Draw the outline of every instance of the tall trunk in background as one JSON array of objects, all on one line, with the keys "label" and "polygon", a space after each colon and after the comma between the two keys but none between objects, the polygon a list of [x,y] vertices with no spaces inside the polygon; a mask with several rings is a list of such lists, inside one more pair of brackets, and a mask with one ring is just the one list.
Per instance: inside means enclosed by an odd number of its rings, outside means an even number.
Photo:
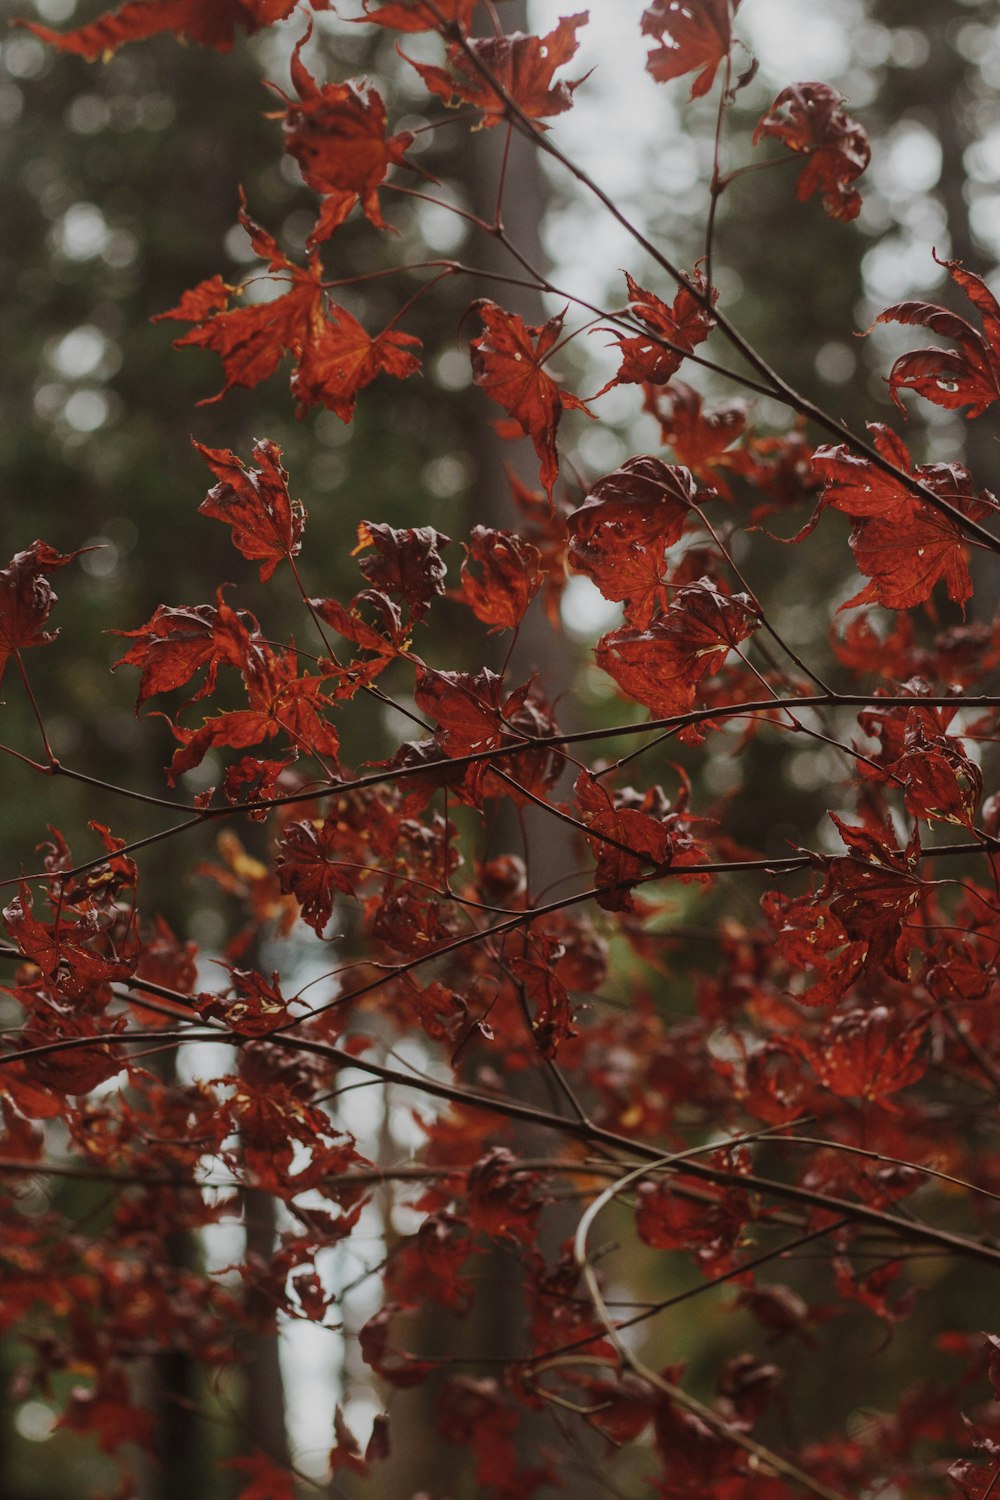
[{"label": "tall trunk in background", "polygon": [[[254,1444],[278,1465],[287,1466],[291,1460],[286,1425],[284,1384],[280,1364],[277,1331],[251,1334],[243,1351],[241,1365],[244,1383],[243,1410],[244,1429]],[[268,1264],[274,1251],[277,1224],[275,1200],[265,1192],[252,1192],[245,1195],[246,1256],[248,1261],[254,1258]],[[262,1297],[258,1291],[247,1295],[247,1312],[252,1324],[258,1317],[265,1328],[273,1316],[273,1306],[254,1304]]]}]

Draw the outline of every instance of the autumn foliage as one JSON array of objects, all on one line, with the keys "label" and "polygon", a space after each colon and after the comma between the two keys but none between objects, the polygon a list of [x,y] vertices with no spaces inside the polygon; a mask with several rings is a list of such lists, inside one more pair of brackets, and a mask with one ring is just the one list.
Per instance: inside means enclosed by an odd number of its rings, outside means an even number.
[{"label": "autumn foliage", "polygon": [[[826,1361],[853,1317],[878,1361],[950,1265],[994,1287],[999,1268],[997,1146],[1000,805],[984,792],[984,760],[998,733],[1000,639],[991,601],[976,610],[971,554],[997,555],[997,500],[959,463],[922,463],[885,420],[855,434],[802,398],[749,347],[712,281],[712,243],[696,267],[639,243],[616,308],[559,303],[535,326],[474,283],[460,333],[487,419],[535,455],[537,489],[516,485],[511,525],[475,524],[464,540],[367,516],[346,539],[357,588],[328,596],[299,487],[267,436],[243,453],[197,443],[207,487],[176,525],[228,527],[233,565],[212,598],[162,601],[148,620],[121,620],[119,672],[173,740],[162,786],[121,787],[90,777],[97,814],[87,830],[41,832],[36,867],[7,872],[3,987],[20,1017],[0,1056],[4,1329],[22,1341],[21,1390],[68,1391],[59,1421],[121,1460],[123,1496],[136,1452],[160,1442],[143,1375],[152,1352],[180,1352],[216,1380],[238,1377],[241,1346],[295,1320],[339,1330],[384,1411],[360,1434],[338,1405],[327,1462],[335,1483],[376,1495],[410,1400],[434,1415],[440,1490],[506,1500],[555,1492],[576,1443],[596,1474],[668,1500],[983,1499],[1000,1489],[1000,1347],[989,1302],[970,1327],[944,1299],[928,1324],[946,1381],[894,1369],[881,1412],[861,1425],[801,1402],[796,1369]],[[314,194],[315,224],[300,255],[238,206],[260,269],[244,286],[211,275],[163,312],[179,350],[210,350],[221,370],[206,403],[283,374],[300,417],[322,407],[348,424],[371,386],[413,379],[423,355],[408,312],[469,270],[458,261],[389,264],[401,290],[392,321],[370,328],[336,299],[337,231],[360,220],[390,258],[397,186],[435,193],[385,81],[321,79],[312,48],[324,0],[132,0],[77,32],[29,27],[53,48],[93,60],[162,32],[217,50],[279,22],[296,29],[289,79],[270,80],[274,135]],[[399,38],[439,34],[439,62],[411,61],[433,123],[528,137],[600,211],[604,193],[563,155],[557,125],[586,84],[574,62],[587,14],[567,15],[545,36],[503,32],[503,8],[462,0],[365,0],[353,20]],[[925,400],[978,420],[1000,397],[1000,307],[976,273],[945,261],[974,321],[920,301],[899,302],[878,318],[934,340],[897,357],[886,377],[897,407]],[[787,214],[856,217],[870,153],[866,134],[826,83],[800,80],[782,90],[741,147],[746,163],[799,157]],[[840,768],[816,847],[749,848],[726,822],[740,795],[711,797],[695,769],[714,753],[765,755],[792,735],[823,743]],[[751,75],[738,0],[652,0],[642,19],[650,74],[677,102],[718,97],[720,122]],[[590,653],[614,714],[591,726],[513,648],[530,610],[556,624],[566,575],[586,577],[621,613]],[[6,695],[28,695],[59,642],[55,582],[76,558],[28,537],[0,577],[0,662]],[[829,652],[808,661],[780,629],[765,567],[743,566],[742,532],[779,550],[840,547],[856,587],[829,619]],[[169,837],[239,914],[220,951],[203,953],[142,902],[143,874]],[[654,417],[663,442],[603,474],[569,460],[573,441],[612,390]],[[273,1243],[225,1274],[170,1255],[167,1237],[243,1225],[248,1200],[263,1193],[279,1205]],[[53,1171],[105,1183],[113,1206],[73,1232],[21,1188]],[[291,1469],[237,1434],[221,1464],[242,1500],[301,1494]],[[369,1080],[409,1119],[413,1158],[353,1128],[349,1091]],[[410,726],[387,756],[348,764],[345,731],[389,706]],[[240,600],[245,579],[299,600],[301,625],[283,641]],[[696,1362],[678,1353],[674,1304],[695,1299],[721,1311]],[[503,1348],[486,1347],[476,1321],[502,1279],[518,1288]],[[56,760],[40,712],[35,744],[2,747],[40,777],[88,775]],[[603,383],[575,390],[571,342],[596,328]],[[788,414],[783,431],[757,427],[733,361]],[[333,1268],[351,1264],[380,1290],[361,1319]],[[275,971],[260,957],[269,940],[295,936],[309,963]],[[539,838],[563,852],[561,879],[541,889],[531,869]],[[122,807],[143,796],[150,831],[127,844],[115,827]],[[687,382],[701,366],[738,387],[714,403]],[[477,639],[480,664],[442,654],[450,634]],[[174,1075],[145,1056],[169,1046],[191,1060]],[[218,765],[218,783],[191,794],[185,776]],[[501,200],[479,233],[503,239]]]}]

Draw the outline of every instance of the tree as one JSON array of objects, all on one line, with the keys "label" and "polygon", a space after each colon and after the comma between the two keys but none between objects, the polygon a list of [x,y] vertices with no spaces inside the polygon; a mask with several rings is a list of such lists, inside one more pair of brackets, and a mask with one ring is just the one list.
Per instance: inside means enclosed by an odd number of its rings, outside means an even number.
[{"label": "tree", "polygon": [[[820,211],[832,220],[829,255],[859,212],[869,144],[835,88],[790,82],[733,136],[733,105],[754,86],[737,0],[653,0],[640,19],[655,87],[715,104],[704,256],[682,266],[562,151],[558,127],[586,80],[574,70],[585,15],[561,17],[544,36],[503,30],[504,10],[474,0],[385,0],[352,22],[398,42],[409,84],[389,68],[378,83],[322,77],[323,0],[136,0],[74,32],[31,23],[43,43],[90,59],[165,32],[223,53],[248,34],[289,22],[289,77],[274,80],[273,130],[314,196],[304,245],[281,241],[249,195],[239,217],[259,265],[243,286],[213,272],[157,311],[155,328],[221,363],[221,397],[289,372],[299,414],[321,409],[347,425],[378,385],[412,391],[436,318],[412,319],[476,277],[476,296],[462,318],[475,395],[532,457],[538,485],[514,484],[520,528],[478,524],[458,550],[424,514],[340,524],[356,580],[335,589],[277,441],[195,440],[209,487],[189,534],[218,524],[236,549],[201,601],[162,596],[145,621],[119,624],[145,724],[169,744],[165,788],[65,763],[53,753],[37,664],[58,657],[55,585],[85,553],[27,541],[0,575],[0,664],[32,716],[33,739],[5,745],[17,788],[73,781],[87,788],[90,829],[56,830],[8,885],[5,990],[16,1018],[0,1061],[6,1266],[0,1305],[19,1344],[18,1394],[38,1393],[122,1466],[158,1444],[144,1385],[151,1357],[182,1355],[209,1375],[202,1410],[239,1499],[293,1496],[309,1457],[227,1419],[237,1405],[248,1341],[312,1324],[340,1339],[346,1376],[326,1461],[332,1487],[379,1493],[394,1428],[419,1387],[440,1441],[428,1486],[501,1499],[555,1491],[584,1465],[595,1484],[672,1500],[782,1500],[799,1494],[986,1497],[1000,1485],[991,1390],[1000,1395],[1000,1341],[979,1326],[997,1264],[998,799],[984,796],[982,750],[997,736],[992,617],[977,618],[969,555],[997,553],[996,500],[958,463],[929,462],[899,435],[904,413],[919,400],[980,423],[998,398],[998,308],[983,279],[956,259],[943,263],[970,307],[907,300],[882,310],[906,340],[887,373],[897,418],[854,432],[770,368],[732,320],[718,291],[716,223],[726,196],[771,167],[788,182],[788,221]],[[516,135],[634,237],[618,307],[593,307],[556,286],[510,234],[510,145]],[[473,126],[501,143],[492,191],[454,209],[472,231],[467,260],[426,253],[389,232],[395,204],[441,206],[420,136]],[[549,699],[514,648],[529,610],[556,623],[567,572],[590,580],[622,619],[595,644],[573,711]],[[801,844],[755,848],[761,770],[807,740],[839,769],[797,815]],[[154,908],[138,903],[163,849],[223,895],[233,916],[223,945],[201,953]],[[655,420],[659,448],[593,474],[566,455],[573,430],[597,420],[612,391]],[[799,598],[829,618],[829,648],[805,650],[785,624],[773,582],[793,557]],[[525,1310],[504,1351],[475,1345],[469,1314],[520,1283]],[[37,1184],[98,1181],[107,1205],[77,1222],[75,1207]],[[596,330],[604,365],[599,391],[569,374],[580,335]],[[548,826],[572,835],[572,860],[539,879]],[[536,325],[509,309],[504,286],[549,299]],[[788,415],[775,429],[758,427],[743,398],[764,397]],[[341,245],[362,233],[367,263],[342,274]],[[577,1204],[575,1232],[553,1245],[551,1225]],[[518,1435],[540,1415],[552,1430],[528,1449]],[[384,1105],[369,1118],[356,1104],[365,1085]],[[379,1412],[361,1434],[359,1390]]]}]

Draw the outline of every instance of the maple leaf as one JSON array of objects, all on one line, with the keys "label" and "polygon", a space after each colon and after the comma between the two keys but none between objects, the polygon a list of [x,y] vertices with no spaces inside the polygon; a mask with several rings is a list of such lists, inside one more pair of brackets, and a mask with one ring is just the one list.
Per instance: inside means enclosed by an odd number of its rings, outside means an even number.
[{"label": "maple leaf", "polygon": [[208,669],[203,683],[188,701],[194,702],[212,693],[216,685],[219,665],[228,664],[242,671],[247,661],[250,641],[260,633],[256,619],[247,611],[233,611],[225,605],[221,589],[218,594],[219,606],[172,607],[160,605],[146,625],[131,631],[116,631],[112,633],[136,642],[111,669],[126,665],[141,667],[141,674],[136,710],[151,696],[184,686],[203,665]]},{"label": "maple leaf", "polygon": [[44,630],[57,597],[48,580],[47,575],[70,563],[86,549],[79,549],[69,554],[62,554],[39,539],[27,549],[15,555],[7,567],[0,571],[0,678],[11,655],[22,649],[52,642],[58,633]]},{"label": "maple leaf", "polygon": [[596,900],[603,909],[613,911],[633,911],[637,909],[626,882],[634,882],[653,869],[664,869],[671,863],[674,850],[670,831],[664,822],[643,808],[624,805],[624,800],[613,797],[603,785],[587,771],[582,771],[576,780],[575,789],[582,817],[591,831],[590,845],[597,859],[595,884],[613,888],[602,890]]},{"label": "maple leaf", "polygon": [[590,577],[607,599],[626,602],[626,618],[641,629],[649,624],[657,604],[665,599],[665,549],[680,540],[695,500],[696,486],[691,473],[685,468],[667,465],[654,456],[640,454],[594,483],[583,504],[568,516],[566,524],[569,536],[568,565]]},{"label": "maple leaf", "polygon": [[829,216],[844,221],[854,219],[860,211],[861,195],[850,184],[863,173],[870,161],[871,151],[865,130],[844,113],[840,95],[827,84],[816,82],[802,82],[784,89],[758,123],[753,139],[755,146],[764,135],[780,141],[792,151],[809,158],[796,183],[796,198],[805,202],[818,190],[822,195],[824,209]]},{"label": "maple leaf", "polygon": [[758,605],[747,594],[730,595],[706,577],[679,590],[669,608],[645,629],[623,628],[603,636],[595,649],[596,663],[611,675],[626,695],[647,706],[657,718],[683,713],[692,708],[697,682],[720,667],[729,651],[754,632],[761,618]]},{"label": "maple leaf", "polygon": [[690,98],[702,97],[711,88],[718,66],[729,53],[732,41],[732,22],[741,0],[654,0],[642,16],[641,32],[658,40],[662,44],[648,55],[646,68],[657,82],[666,82],[697,69],[701,70],[692,85]]},{"label": "maple leaf", "polygon": [[475,1482],[481,1491],[488,1488],[506,1496],[533,1495],[544,1481],[518,1472],[514,1437],[518,1417],[494,1379],[452,1375],[447,1382],[437,1428],[447,1442],[469,1446],[476,1457]]},{"label": "maple leaf", "polygon": [[113,936],[102,923],[96,902],[79,897],[80,913],[73,921],[64,916],[50,924],[42,922],[35,916],[30,888],[22,881],[17,895],[3,908],[2,916],[12,937],[25,958],[39,969],[44,979],[63,995],[80,1001],[88,999],[102,1009],[111,994],[102,988],[114,981],[126,981],[134,971],[137,960],[133,941],[116,946]]},{"label": "maple leaf", "polygon": [[354,896],[358,872],[344,868],[343,862],[333,858],[343,840],[337,818],[329,818],[320,823],[311,820],[290,824],[284,833],[275,867],[284,894],[295,894],[300,903],[302,919],[321,937],[331,916],[336,892]]},{"label": "maple leaf", "polygon": [[640,1183],[637,1194],[636,1230],[643,1242],[657,1249],[693,1249],[696,1263],[707,1276],[730,1270],[733,1264],[733,1252],[741,1238],[748,1210],[746,1194],[737,1188],[717,1195],[712,1203],[695,1203],[677,1194],[666,1179],[658,1183]]},{"label": "maple leaf", "polygon": [[332,410],[346,423],[352,419],[358,392],[383,372],[402,380],[420,371],[420,362],[415,352],[422,347],[419,337],[389,328],[373,338],[352,315],[341,307],[329,306],[326,318],[310,342],[301,349],[290,386],[302,410],[319,403]]},{"label": "maple leaf", "polygon": [[543,363],[562,333],[565,313],[554,316],[541,326],[527,326],[519,315],[509,313],[489,300],[479,299],[471,305],[483,321],[484,333],[470,343],[474,381],[516,420],[524,434],[531,438],[541,463],[541,480],[550,499],[558,471],[556,435],[563,410],[576,409],[591,415],[584,401],[560,388],[555,379],[544,370]]},{"label": "maple leaf", "polygon": [[531,1243],[537,1231],[537,1222],[544,1200],[539,1191],[539,1177],[537,1173],[521,1168],[513,1154],[505,1147],[493,1147],[470,1167],[467,1178],[469,1223],[474,1227],[494,1237]]},{"label": "maple leaf", "polygon": [[299,102],[290,100],[272,84],[284,101],[283,124],[286,151],[296,160],[307,184],[325,197],[319,222],[306,243],[310,246],[332,234],[359,201],[368,220],[379,228],[386,228],[377,192],[391,165],[405,164],[405,151],[414,138],[408,130],[388,137],[386,108],[380,94],[365,81],[318,84],[301,59],[302,49],[311,38],[311,27],[293,50],[290,67]]},{"label": "maple leaf", "polygon": [[350,696],[357,685],[348,681],[346,689],[331,694],[323,691],[323,682],[333,675],[342,676],[341,670],[328,662],[322,675],[297,676],[297,652],[292,648],[275,653],[259,639],[244,633],[243,675],[250,706],[207,717],[196,731],[173,724],[173,732],[181,747],[175,752],[167,776],[172,786],[180,774],[200,764],[208,750],[218,745],[247,750],[283,732],[297,749],[336,760],[339,750],[339,738],[333,726],[319,714],[320,708],[331,706],[339,696]]},{"label": "maple leaf", "polygon": [[375,589],[387,594],[396,594],[407,604],[413,621],[421,619],[434,598],[443,594],[447,567],[439,552],[451,539],[432,527],[398,528],[362,520],[358,527],[358,543],[351,555],[356,555],[371,546],[375,552],[360,559],[359,568]]},{"label": "maple leaf", "polygon": [[537,549],[544,574],[544,591],[546,614],[552,625],[558,626],[560,619],[560,603],[566,584],[566,565],[567,534],[562,505],[551,502],[542,492],[529,489],[508,469],[512,500],[521,517],[521,535]]},{"label": "maple leaf", "polygon": [[[369,679],[409,646],[410,628],[398,606],[385,595],[376,590],[365,590],[355,596],[348,607],[330,599],[310,599],[309,605],[321,619],[346,639],[382,658],[359,667],[358,662],[351,665],[350,672],[359,674],[357,682]],[[369,607],[374,616],[374,623],[370,623],[362,614],[362,607]]]},{"label": "maple leaf", "polygon": [[[961,740],[945,732],[953,711],[915,705],[894,704],[886,699],[876,708],[859,714],[858,721],[865,734],[882,742],[877,768],[859,761],[859,773],[868,779],[879,776],[882,768],[885,781],[903,782],[905,806],[913,816],[929,821],[952,822],[973,832],[973,818],[984,788],[981,768],[967,755]],[[907,685],[919,688],[919,681]]]},{"label": "maple leaf", "polygon": [[136,1405],[131,1399],[127,1380],[121,1370],[105,1369],[94,1387],[76,1386],[72,1391],[69,1402],[57,1424],[60,1428],[91,1434],[104,1452],[113,1453],[126,1443],[137,1444],[151,1453],[155,1452],[153,1416],[147,1408]]},{"label": "maple leaf", "polygon": [[574,92],[583,80],[553,82],[555,70],[574,56],[578,47],[576,32],[589,20],[586,12],[560,19],[555,29],[542,38],[517,32],[500,36],[470,39],[464,46],[452,42],[447,50],[451,71],[405,58],[421,77],[429,90],[450,105],[467,104],[483,110],[482,126],[491,127],[507,119],[508,106],[503,95],[511,97],[520,114],[534,121],[569,110]]},{"label": "maple leaf", "polygon": [[414,1234],[403,1240],[393,1253],[386,1277],[386,1292],[391,1299],[404,1305],[417,1306],[426,1301],[460,1313],[466,1312],[472,1303],[472,1287],[460,1274],[472,1250],[469,1226],[455,1215],[443,1212],[429,1215]]},{"label": "maple leaf", "polygon": [[981,314],[984,332],[979,335],[964,318],[934,304],[912,300],[889,306],[875,320],[876,324],[894,322],[922,326],[954,342],[957,348],[924,348],[902,355],[894,362],[887,381],[893,401],[905,411],[899,392],[910,389],[935,404],[952,410],[968,405],[967,418],[974,419],[1000,398],[1000,305],[979,276],[965,270],[958,260],[939,261]]},{"label": "maple leaf", "polygon": [[645,406],[659,419],[663,443],[673,448],[675,456],[698,480],[727,500],[733,495],[723,474],[726,469],[739,470],[739,459],[729,451],[745,431],[747,420],[747,403],[740,399],[706,405],[700,392],[679,380],[668,384],[659,391],[648,391]]},{"label": "maple leaf", "polygon": [[414,352],[421,344],[415,336],[389,329],[372,338],[349,312],[330,303],[323,288],[323,269],[315,253],[304,268],[286,258],[271,235],[255,224],[243,206],[238,215],[256,254],[268,262],[274,286],[288,285],[289,290],[270,299],[241,307],[219,308],[219,287],[207,282],[184,296],[176,307],[156,315],[152,321],[197,319],[196,325],[175,341],[175,347],[202,347],[216,352],[222,360],[225,382],[220,392],[198,404],[212,404],[234,387],[252,388],[273,374],[287,353],[295,358],[291,387],[299,403],[299,415],[315,403],[329,407],[345,422],[351,421],[358,392],[384,371],[402,379],[420,369]]},{"label": "maple leaf", "polygon": [[897,1018],[883,1005],[866,1010],[856,1009],[833,1019],[814,1042],[793,1036],[790,1041],[806,1056],[821,1082],[838,1097],[872,1100],[884,1098],[917,1081],[926,1070],[926,1059],[920,1051],[926,1028],[922,1025],[901,1028]]},{"label": "maple leaf", "polygon": [[276,795],[279,777],[292,765],[292,760],[261,760],[254,757],[245,757],[227,768],[222,787],[223,794],[228,802],[245,808],[251,821],[262,822],[266,820],[269,809],[265,807],[252,807],[254,803],[266,802]]},{"label": "maple leaf", "polygon": [[461,571],[461,596],[479,620],[490,626],[492,631],[517,627],[545,578],[540,566],[541,558],[537,548],[514,533],[476,525],[472,532]]},{"label": "maple leaf", "polygon": [[[647,329],[649,333],[629,334],[614,332],[622,358],[622,363],[617,375],[598,392],[597,397],[619,384],[666,384],[679,369],[685,356],[708,337],[715,321],[708,305],[685,286],[680,287],[671,306],[645,289],[626,271],[629,307],[634,318]],[[700,292],[706,292],[704,280],[697,268],[690,278],[693,287]],[[717,301],[718,293],[711,290],[711,305]]]},{"label": "maple leaf", "polygon": [[252,469],[230,451],[210,449],[195,441],[194,445],[219,480],[199,508],[199,513],[222,521],[231,526],[233,543],[245,558],[260,561],[259,577],[262,582],[269,580],[280,561],[298,554],[305,515],[301,502],[290,500],[287,487],[288,473],[280,464],[281,448],[267,439],[255,441],[251,451],[258,467]]},{"label": "maple leaf", "polygon": [[358,1441],[349,1427],[338,1402],[335,1409],[334,1420],[334,1431],[335,1441],[328,1457],[329,1465],[333,1474],[342,1469],[362,1475],[367,1472],[367,1464],[361,1453]]},{"label": "maple leaf", "polygon": [[795,990],[795,999],[802,1005],[823,1006],[841,998],[854,982],[861,970],[867,947],[864,940],[850,941],[843,923],[830,908],[811,897],[791,898],[777,892],[767,892],[760,902],[765,916],[775,933],[775,949],[795,974],[812,977],[815,981],[808,988]]},{"label": "maple leaf", "polygon": [[199,1014],[207,1018],[220,1020],[236,1035],[242,1037],[262,1037],[289,1022],[288,1002],[281,993],[278,973],[273,973],[270,983],[254,970],[240,970],[227,965],[233,996],[203,993],[198,996],[197,1007]]},{"label": "maple leaf", "polygon": [[[826,485],[818,509],[800,536],[807,534],[824,506],[830,504],[859,521],[849,540],[859,569],[873,581],[843,605],[842,609],[872,601],[894,609],[908,608],[928,601],[937,582],[944,580],[949,597],[962,606],[972,593],[964,536],[958,520],[914,496],[902,480],[877,468],[871,461],[850,452],[845,445],[820,447],[813,456],[813,469]],[[882,424],[868,424],[878,451],[905,473],[913,476],[957,513],[978,520],[995,506],[994,497],[985,491],[974,497],[969,471],[957,464],[913,465],[908,450],[901,440]]]},{"label": "maple leaf", "polygon": [[880,831],[844,823],[835,813],[828,813],[851,852],[847,857],[822,857],[819,862],[828,875],[819,895],[842,924],[849,938],[866,942],[865,969],[884,968],[895,977],[906,980],[906,965],[899,950],[903,923],[918,903],[923,885],[915,872],[920,842],[914,833],[906,851],[896,851],[892,829],[888,821]]},{"label": "maple leaf", "polygon": [[[60,33],[36,23],[15,21],[62,52],[72,53],[93,61],[100,57],[108,58],[124,44],[170,31],[180,40],[190,40],[222,52],[231,50],[237,29],[251,36],[259,30],[291,15],[299,0],[127,0],[127,4],[72,32]],[[327,8],[328,0],[309,0],[315,10]]]}]

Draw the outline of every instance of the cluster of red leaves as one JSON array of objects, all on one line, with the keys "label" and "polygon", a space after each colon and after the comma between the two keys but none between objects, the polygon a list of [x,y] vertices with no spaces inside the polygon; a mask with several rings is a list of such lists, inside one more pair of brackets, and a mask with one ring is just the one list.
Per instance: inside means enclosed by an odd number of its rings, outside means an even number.
[{"label": "cluster of red leaves", "polygon": [[[250,35],[290,16],[299,0],[128,0],[120,9],[74,31],[61,34],[37,23],[18,21],[42,40],[64,52],[76,54],[91,61],[101,57],[107,58],[125,44],[165,33],[225,52],[231,50],[237,32]],[[313,10],[328,9],[328,0],[308,0]]]},{"label": "cluster of red leaves", "polygon": [[291,384],[301,414],[315,404],[326,406],[347,423],[352,417],[358,393],[383,372],[402,379],[419,371],[419,339],[391,327],[373,338],[347,310],[332,303],[324,290],[321,265],[315,253],[304,268],[287,259],[271,235],[254,223],[243,206],[239,215],[256,254],[267,262],[276,296],[241,307],[227,305],[237,292],[216,275],[185,294],[177,306],[157,316],[196,325],[176,341],[176,347],[192,346],[213,350],[222,360],[225,382],[215,401],[233,387],[254,387],[273,374],[286,354],[292,354],[294,367]]},{"label": "cluster of red leaves", "polygon": [[[983,1500],[996,1485],[995,1413],[971,1423],[986,1462],[951,1458],[967,1448],[956,1392],[911,1388],[868,1436],[780,1444],[807,1478],[756,1446],[755,1431],[784,1401],[781,1369],[748,1350],[723,1363],[710,1405],[674,1399],[685,1372],[630,1373],[584,1279],[580,1249],[555,1248],[563,1200],[595,1195],[646,1160],[632,1219],[639,1242],[733,1288],[734,1325],[760,1339],[816,1345],[826,1321],[863,1313],[893,1331],[918,1301],[903,1258],[907,1241],[996,1259],[985,1205],[973,1228],[935,1232],[931,1196],[906,1202],[933,1178],[964,1184],[1000,1191],[985,1109],[956,1132],[948,1103],[967,1082],[992,1098],[1000,1069],[993,1010],[1000,950],[994,867],[1000,811],[985,789],[974,740],[996,738],[996,711],[969,722],[956,695],[1000,662],[1000,632],[984,623],[928,632],[936,585],[961,609],[972,596],[968,534],[997,507],[958,464],[917,465],[892,431],[813,450],[805,431],[759,434],[743,401],[711,402],[674,376],[717,325],[717,293],[697,266],[665,299],[626,272],[627,308],[607,315],[620,367],[599,393],[637,385],[675,462],[644,454],[557,499],[562,414],[591,410],[549,367],[566,342],[565,311],[536,326],[481,297],[470,351],[474,382],[535,447],[544,495],[514,485],[521,529],[476,525],[450,590],[441,531],[361,520],[354,554],[365,585],[351,598],[307,597],[297,575],[306,517],[271,440],[256,442],[251,460],[196,444],[217,481],[202,505],[267,585],[286,559],[323,646],[319,658],[277,641],[220,586],[214,604],[159,605],[118,662],[139,670],[137,705],[178,690],[170,785],[212,756],[236,753],[195,801],[196,821],[242,815],[271,829],[220,836],[217,862],[196,868],[239,911],[216,971],[162,920],[139,917],[136,864],[120,839],[93,822],[103,853],[78,865],[57,832],[2,913],[18,964],[5,991],[24,1019],[2,1060],[0,1162],[9,1172],[45,1167],[57,1117],[72,1156],[122,1189],[100,1238],[6,1201],[0,1326],[28,1350],[24,1390],[84,1370],[60,1421],[111,1452],[156,1441],[130,1382],[137,1359],[166,1346],[217,1372],[239,1359],[234,1329],[260,1338],[288,1319],[330,1328],[343,1315],[371,1377],[393,1391],[433,1383],[440,1439],[466,1449],[485,1500],[522,1500],[563,1480],[558,1454],[521,1459],[521,1417],[546,1405],[579,1414],[613,1445],[639,1440],[663,1500],[788,1500],[802,1481],[824,1494],[917,1493],[933,1450],[961,1495]],[[831,648],[844,674],[880,672],[883,684],[856,714],[857,741],[812,731],[843,757],[852,812],[831,816],[846,852],[753,853],[716,824],[682,767],[633,787],[620,764],[580,763],[539,682],[516,671],[440,667],[417,654],[418,629],[440,599],[486,632],[517,631],[540,595],[554,619],[568,570],[586,576],[623,615],[592,652],[619,692],[694,747],[734,715],[752,731],[805,730],[794,699],[841,710],[861,695],[818,694],[773,659],[781,639],[737,572],[724,532],[811,500],[815,513],[793,540],[804,543],[827,507],[851,517],[853,557],[867,581]],[[390,324],[375,336],[330,298],[320,255],[354,208],[383,230],[382,189],[413,143],[369,83],[318,81],[302,61],[310,30],[291,51],[292,97],[279,89],[284,146],[323,201],[301,265],[242,209],[267,301],[209,277],[160,317],[193,324],[177,343],[215,351],[228,389],[258,385],[288,356],[300,413],[321,404],[350,422],[359,393],[379,376],[416,373],[418,340]],[[438,32],[447,64],[412,63],[431,97],[536,136],[571,106],[580,81],[556,76],[574,58],[585,14],[563,17],[547,35],[471,36],[475,0],[364,0],[364,20],[403,34]],[[924,302],[889,307],[879,321],[925,326],[957,346],[902,355],[888,384],[977,416],[997,399],[999,308],[979,277],[946,263],[983,317],[983,330]],[[795,192],[843,220],[856,216],[869,143],[828,85],[802,82],[782,91],[756,129],[805,159]],[[32,23],[38,37],[88,58],[161,31],[218,48],[290,16],[287,0],[138,0],[63,37]],[[656,82],[693,74],[692,98],[730,81],[738,0],[652,0],[641,21]],[[373,1167],[352,1131],[338,1076],[351,1066],[422,1092],[420,1162]],[[53,640],[51,575],[74,559],[38,541],[0,573],[0,663]],[[268,1252],[248,1250],[236,1285],[177,1263],[167,1239],[236,1223],[244,1189],[280,1200],[280,1227]],[[496,1265],[524,1291],[501,1381],[455,1373],[441,1353],[461,1320],[482,1315]],[[384,1240],[383,1303],[359,1328],[330,1279],[331,1252],[390,1221],[367,1197],[380,1172],[379,1197],[409,1211]],[[423,721],[425,735],[358,776],[341,764],[342,718],[367,690]],[[166,1082],[127,1049],[149,1031],[155,1046],[195,1022],[237,1051],[226,1077]],[[493,831],[504,806],[573,829],[564,866],[548,891],[533,869],[534,838],[514,854]],[[799,879],[752,902],[688,922],[699,889],[747,868]],[[771,1279],[781,1234],[828,1244],[829,1281],[820,1297]],[[329,1470],[369,1478],[389,1452],[388,1419],[378,1418],[365,1450],[337,1407]],[[952,849],[921,843],[920,825],[954,824],[990,861],[986,880],[937,874]],[[286,1469],[258,1451],[233,1459],[245,1500],[293,1495]],[[308,983],[263,963],[296,925],[325,975]],[[953,1351],[1000,1392],[998,1347],[950,1335]],[[410,1075],[388,1065],[399,1038],[421,1059]],[[716,1144],[751,1125],[774,1133],[739,1149]],[[708,943],[712,962],[688,974],[685,943]],[[550,1155],[532,1161],[524,1125]]]}]

